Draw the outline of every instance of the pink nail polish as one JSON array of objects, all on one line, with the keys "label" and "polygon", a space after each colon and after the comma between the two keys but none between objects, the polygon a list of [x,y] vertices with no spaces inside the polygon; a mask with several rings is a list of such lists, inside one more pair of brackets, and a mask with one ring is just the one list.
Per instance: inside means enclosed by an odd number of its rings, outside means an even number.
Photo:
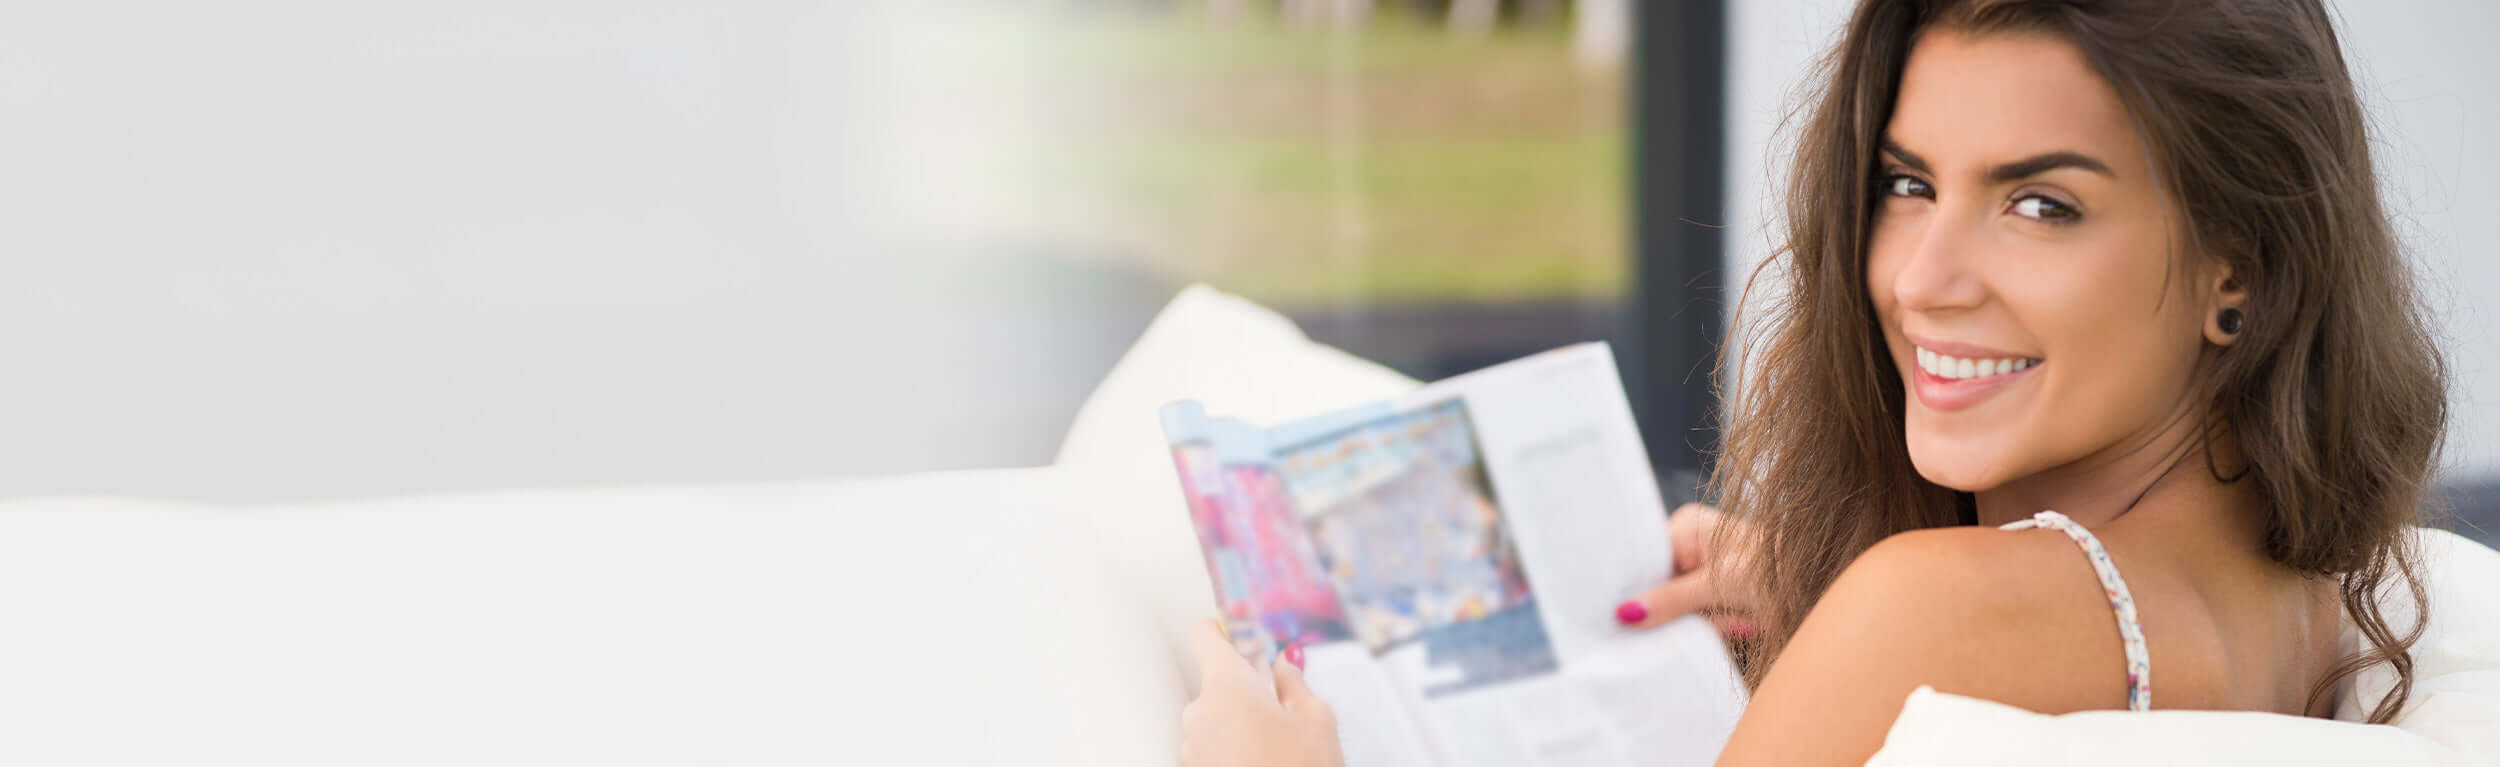
[{"label": "pink nail polish", "polygon": [[1282,653],[1285,660],[1299,669],[1305,668],[1302,648],[1300,642],[1293,642],[1287,644]]},{"label": "pink nail polish", "polygon": [[1754,624],[1748,621],[1740,621],[1730,624],[1729,633],[1733,638],[1740,640],[1748,640],[1754,637],[1758,630]]},{"label": "pink nail polish", "polygon": [[1615,616],[1619,622],[1625,625],[1631,625],[1639,623],[1648,617],[1648,612],[1644,605],[1636,601],[1627,601],[1618,606],[1615,612]]}]

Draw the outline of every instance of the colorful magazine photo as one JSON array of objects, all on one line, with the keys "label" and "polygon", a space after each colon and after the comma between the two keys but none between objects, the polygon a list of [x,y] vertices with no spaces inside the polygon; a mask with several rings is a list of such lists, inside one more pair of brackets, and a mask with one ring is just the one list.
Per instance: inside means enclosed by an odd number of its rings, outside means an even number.
[{"label": "colorful magazine photo", "polygon": [[1332,583],[1320,565],[1301,519],[1292,507],[1276,471],[1260,458],[1240,452],[1241,439],[1225,441],[1236,449],[1229,455],[1218,451],[1209,440],[1174,445],[1173,454],[1201,548],[1217,590],[1219,607],[1239,639],[1257,638],[1257,643],[1272,649],[1290,641],[1311,644],[1350,638],[1347,622]]},{"label": "colorful magazine photo", "polygon": [[1377,654],[1420,642],[1426,666],[1454,673],[1423,690],[1429,696],[1555,671],[1557,663],[1463,401],[1451,399],[1403,411],[1363,410],[1265,430],[1228,420],[1207,419],[1194,403],[1179,403],[1166,411],[1165,428],[1219,603],[1239,642],[1254,648],[1294,641],[1308,645],[1351,638]]}]

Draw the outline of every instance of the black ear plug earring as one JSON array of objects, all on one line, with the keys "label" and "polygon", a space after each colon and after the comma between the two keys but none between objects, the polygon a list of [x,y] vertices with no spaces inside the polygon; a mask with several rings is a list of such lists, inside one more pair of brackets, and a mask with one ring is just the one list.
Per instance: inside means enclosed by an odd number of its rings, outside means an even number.
[{"label": "black ear plug earring", "polygon": [[2217,320],[2218,328],[2226,335],[2236,336],[2243,330],[2244,322],[2244,314],[2237,308],[2225,308],[2220,311]]}]

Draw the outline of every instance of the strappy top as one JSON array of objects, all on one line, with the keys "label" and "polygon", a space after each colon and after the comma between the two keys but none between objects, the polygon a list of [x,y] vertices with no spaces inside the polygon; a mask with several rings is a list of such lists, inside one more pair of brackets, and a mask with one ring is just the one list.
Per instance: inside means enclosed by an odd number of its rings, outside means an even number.
[{"label": "strappy top", "polygon": [[2130,592],[2105,549],[2092,533],[2056,511],[2041,511],[2029,519],[2004,524],[2000,530],[2054,529],[2061,532],[2082,547],[2102,586],[2116,618],[2123,643],[2129,684],[2128,711],[2145,711],[2150,709],[2149,663],[2144,637]]}]

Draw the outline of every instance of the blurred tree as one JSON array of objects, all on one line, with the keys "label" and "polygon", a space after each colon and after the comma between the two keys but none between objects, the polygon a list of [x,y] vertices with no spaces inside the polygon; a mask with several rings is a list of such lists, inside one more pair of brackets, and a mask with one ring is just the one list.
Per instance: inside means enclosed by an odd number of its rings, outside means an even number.
[{"label": "blurred tree", "polygon": [[1499,0],[1451,0],[1447,14],[1448,22],[1453,31],[1466,35],[1482,34],[1490,31],[1499,19]]}]

